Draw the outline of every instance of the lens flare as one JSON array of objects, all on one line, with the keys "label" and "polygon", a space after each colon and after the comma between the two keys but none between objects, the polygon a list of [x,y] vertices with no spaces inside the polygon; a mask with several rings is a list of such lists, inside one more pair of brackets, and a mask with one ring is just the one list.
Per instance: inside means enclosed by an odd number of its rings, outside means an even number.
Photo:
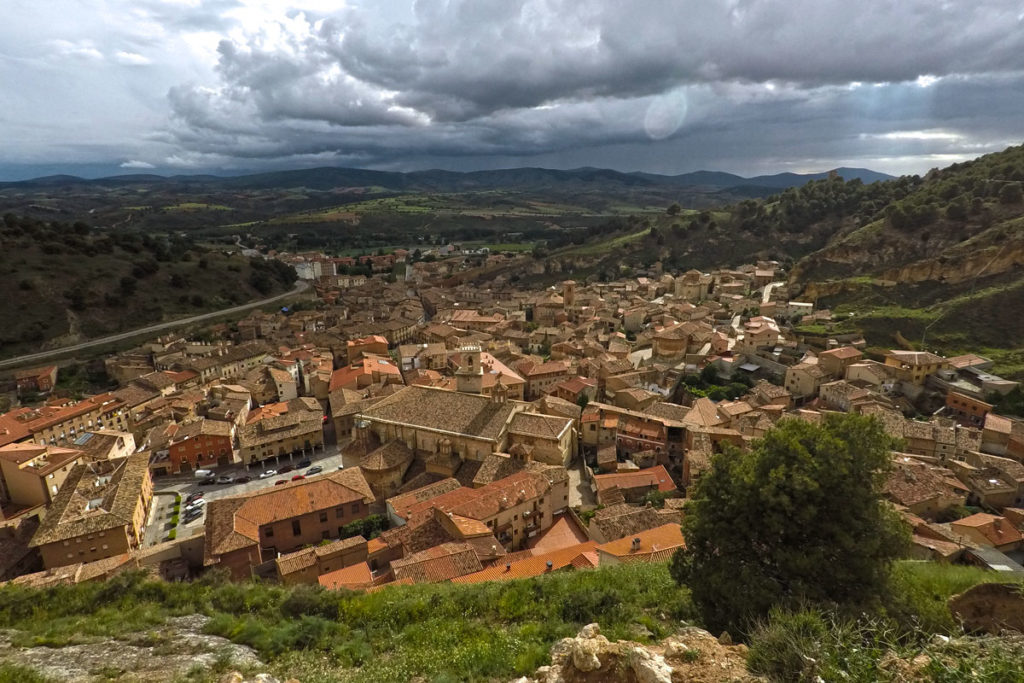
[{"label": "lens flare", "polygon": [[656,97],[649,105],[644,116],[644,129],[649,138],[656,140],[666,139],[675,133],[683,124],[687,115],[688,105],[686,94],[683,90],[674,90]]}]

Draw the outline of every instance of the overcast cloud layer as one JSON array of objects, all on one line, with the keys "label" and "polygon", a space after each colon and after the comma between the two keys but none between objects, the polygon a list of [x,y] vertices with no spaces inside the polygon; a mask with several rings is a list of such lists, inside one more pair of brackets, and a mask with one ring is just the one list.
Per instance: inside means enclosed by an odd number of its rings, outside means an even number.
[{"label": "overcast cloud layer", "polygon": [[462,170],[530,165],[567,168],[586,165],[670,173],[706,168],[744,173],[823,170],[841,165],[864,166],[893,173],[918,172],[1020,143],[1024,133],[1024,6],[1019,0],[716,0],[624,2],[620,0],[367,0],[363,2],[215,0],[5,0],[0,35],[0,135],[4,141],[0,177],[9,179],[62,171],[91,175],[121,172],[227,172],[322,165],[344,165],[405,170],[440,167]]}]

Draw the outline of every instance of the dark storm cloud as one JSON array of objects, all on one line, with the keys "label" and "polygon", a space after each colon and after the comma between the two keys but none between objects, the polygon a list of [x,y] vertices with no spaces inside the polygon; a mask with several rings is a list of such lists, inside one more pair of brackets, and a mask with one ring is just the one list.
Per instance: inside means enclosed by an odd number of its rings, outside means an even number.
[{"label": "dark storm cloud", "polygon": [[[990,119],[989,133],[1012,139],[1005,119],[992,116],[991,97],[1005,102],[995,110],[1008,117],[1021,98],[996,77],[1024,70],[1024,33],[1020,6],[1013,2],[942,3],[931,0],[852,2],[790,1],[613,2],[473,0],[417,0],[409,17],[383,23],[372,5],[329,14],[291,15],[275,26],[220,42],[217,82],[176,86],[169,97],[176,120],[168,136],[198,154],[249,157],[340,154],[387,165],[400,158],[523,157],[629,145],[688,145],[707,165],[719,158],[700,136],[732,137],[743,149],[762,148],[774,159],[786,156],[780,142],[806,148],[808,139],[843,140],[854,153],[874,154],[872,134],[968,123],[975,113]],[[924,139],[934,148],[971,144],[952,133]]]},{"label": "dark storm cloud", "polygon": [[890,171],[914,170],[1018,143],[1024,92],[1024,8],[1018,0],[642,0],[350,0],[350,4],[327,0],[53,0],[50,5],[13,0],[13,20],[0,27],[0,79],[9,95],[0,122],[8,159],[40,164],[60,157],[83,164],[82,131],[111,151],[108,163],[132,167],[228,169],[329,163],[398,168],[437,166],[465,168],[526,164],[561,166],[586,165],[679,172],[706,166],[741,172],[870,163]]}]

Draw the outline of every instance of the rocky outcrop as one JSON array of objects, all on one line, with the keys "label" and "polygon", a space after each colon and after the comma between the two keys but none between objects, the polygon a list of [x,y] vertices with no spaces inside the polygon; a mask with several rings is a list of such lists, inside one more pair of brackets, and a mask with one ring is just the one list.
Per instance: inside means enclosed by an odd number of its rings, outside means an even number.
[{"label": "rocky outcrop", "polygon": [[588,624],[575,637],[562,639],[551,650],[552,664],[538,669],[534,678],[521,678],[514,683],[596,683],[600,682],[643,683],[670,683],[674,681],[700,681],[706,683],[716,683],[728,681],[760,681],[765,679],[751,675],[746,668],[747,648],[743,645],[732,645],[728,639],[718,639],[699,628],[688,628],[656,645],[649,646],[629,641],[612,642],[600,634],[599,624]]},{"label": "rocky outcrop", "polygon": [[[16,643],[21,640],[14,631],[0,631],[0,663],[9,662],[35,670],[46,679],[71,683],[85,683],[100,680],[163,681],[184,679],[192,667],[208,669],[225,662],[245,669],[257,669],[265,665],[250,648],[204,633],[209,618],[200,614],[170,618],[162,625],[149,631],[133,634],[123,639],[89,638],[82,636],[83,641],[63,646],[39,647],[24,647]],[[260,683],[272,683],[266,679]]]},{"label": "rocky outcrop", "polygon": [[1024,588],[1019,584],[981,583],[949,599],[949,608],[954,617],[960,621],[966,631],[996,634],[1009,630],[1024,633]]}]

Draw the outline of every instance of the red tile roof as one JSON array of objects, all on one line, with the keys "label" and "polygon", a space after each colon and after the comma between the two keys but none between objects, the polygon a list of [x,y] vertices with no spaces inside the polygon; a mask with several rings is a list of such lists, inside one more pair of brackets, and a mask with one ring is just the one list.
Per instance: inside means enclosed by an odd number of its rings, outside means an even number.
[{"label": "red tile roof", "polygon": [[594,541],[584,543],[515,561],[496,564],[481,571],[454,579],[452,583],[477,583],[487,581],[515,579],[534,577],[560,569],[567,566],[597,566],[585,555],[598,547]]},{"label": "red tile roof", "polygon": [[474,549],[470,544],[462,542],[451,542],[439,545],[392,562],[391,567],[397,580],[408,578],[418,583],[446,581],[478,571],[483,567]]},{"label": "red tile roof", "polygon": [[667,492],[676,490],[676,486],[668,473],[662,465],[629,472],[622,472],[600,475],[595,475],[594,479],[598,490],[610,489],[614,486],[620,489],[628,489],[644,487],[656,487],[658,491]]},{"label": "red tile roof", "polygon": [[[597,550],[599,555],[606,554],[614,557],[623,562],[636,561],[658,561],[667,559],[679,548],[685,546],[680,525],[675,523],[670,523],[621,538],[598,546]],[[639,544],[634,545],[635,539],[639,539]]]}]

